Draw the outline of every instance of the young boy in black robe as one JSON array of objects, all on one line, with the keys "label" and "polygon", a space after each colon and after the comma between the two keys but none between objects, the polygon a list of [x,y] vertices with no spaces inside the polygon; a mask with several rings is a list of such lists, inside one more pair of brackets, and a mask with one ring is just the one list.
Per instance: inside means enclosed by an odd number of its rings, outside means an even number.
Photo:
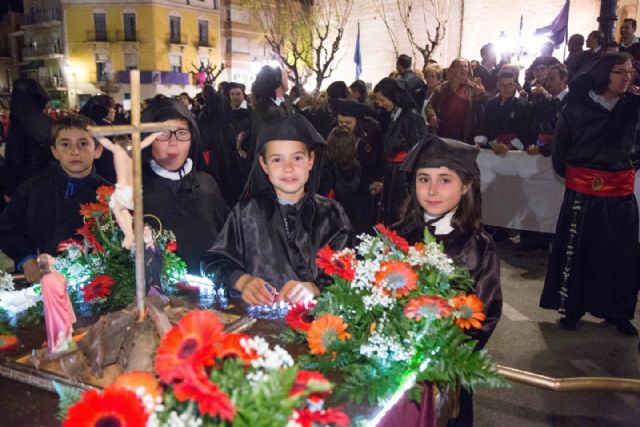
[{"label": "young boy in black robe", "polygon": [[352,231],[345,210],[336,202],[316,194],[320,166],[325,142],[305,118],[296,114],[266,125],[257,136],[257,154],[245,193],[230,215],[217,241],[201,260],[203,274],[241,294],[243,301],[249,304],[260,305],[283,301],[294,303],[308,300],[319,293],[325,281],[315,264],[316,252],[327,244],[337,250],[347,247],[352,241]]},{"label": "young boy in black robe", "polygon": [[142,122],[156,122],[165,121],[176,126],[176,130],[162,132],[145,152],[145,161],[143,167],[144,213],[157,216],[163,228],[173,231],[177,242],[177,254],[186,262],[188,271],[193,274],[199,274],[200,258],[215,241],[226,219],[229,210],[216,182],[212,176],[200,170],[203,161],[200,148],[200,134],[193,115],[182,103],[174,99],[158,95],[151,102],[142,115]]},{"label": "young boy in black robe", "polygon": [[58,244],[62,241],[74,237],[76,230],[83,225],[83,219],[79,211],[81,203],[96,202],[96,190],[99,185],[109,184],[96,174],[93,163],[102,153],[103,147],[94,141],[87,128],[95,124],[90,119],[79,115],[69,115],[58,120],[52,127],[52,140],[50,150],[59,163],[44,170],[41,174],[26,181],[17,188],[9,204],[0,216],[0,249],[15,262],[17,269],[24,271],[27,281],[32,282],[39,280],[40,274],[36,258],[38,253],[56,253]]}]

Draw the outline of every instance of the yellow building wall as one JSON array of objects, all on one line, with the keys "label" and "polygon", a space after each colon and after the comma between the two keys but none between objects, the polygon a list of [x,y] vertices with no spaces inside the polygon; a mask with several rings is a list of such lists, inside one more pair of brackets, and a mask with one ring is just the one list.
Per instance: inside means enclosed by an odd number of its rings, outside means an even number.
[{"label": "yellow building wall", "polygon": [[[219,64],[219,51],[220,17],[218,13],[212,13],[202,10],[181,8],[179,4],[175,7],[150,4],[138,5],[132,3],[124,5],[81,5],[65,4],[65,19],[68,62],[78,81],[85,82],[96,82],[96,50],[104,49],[108,54],[116,72],[125,70],[124,53],[127,48],[137,46],[138,60],[138,68],[142,71],[170,71],[169,58],[170,50],[182,53],[182,73],[193,71],[192,64],[198,64],[201,56],[208,56],[212,65]],[[124,35],[123,10],[136,12],[136,29],[139,39],[138,43],[116,41],[116,34]],[[185,36],[184,45],[168,45],[170,12],[179,14],[181,18],[181,35]],[[92,42],[95,32],[93,13],[98,9],[106,13],[107,38],[108,42]],[[211,49],[200,48],[202,54],[198,54],[198,17],[206,17],[209,22],[209,42]]]}]

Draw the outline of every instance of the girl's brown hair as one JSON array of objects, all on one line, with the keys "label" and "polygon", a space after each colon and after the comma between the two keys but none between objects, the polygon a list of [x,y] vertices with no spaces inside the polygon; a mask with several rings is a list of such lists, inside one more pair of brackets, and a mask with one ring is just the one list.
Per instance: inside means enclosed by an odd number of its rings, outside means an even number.
[{"label": "girl's brown hair", "polygon": [[347,127],[336,127],[331,132],[327,140],[328,150],[327,155],[330,160],[334,161],[340,170],[347,171],[358,168],[360,165],[358,161],[354,134]]}]

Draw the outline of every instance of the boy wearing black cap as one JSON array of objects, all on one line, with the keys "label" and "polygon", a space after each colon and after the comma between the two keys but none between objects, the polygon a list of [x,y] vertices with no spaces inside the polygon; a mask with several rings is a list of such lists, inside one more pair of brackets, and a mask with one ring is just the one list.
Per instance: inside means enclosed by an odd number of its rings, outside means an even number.
[{"label": "boy wearing black cap", "polygon": [[267,125],[258,136],[257,152],[259,156],[254,163],[244,195],[232,211],[217,241],[202,258],[202,273],[238,292],[246,303],[256,305],[285,301],[293,303],[308,300],[319,293],[324,281],[315,263],[316,252],[327,244],[338,251],[351,243],[352,231],[345,211],[338,203],[316,194],[320,164],[325,142],[305,118],[297,114]]}]

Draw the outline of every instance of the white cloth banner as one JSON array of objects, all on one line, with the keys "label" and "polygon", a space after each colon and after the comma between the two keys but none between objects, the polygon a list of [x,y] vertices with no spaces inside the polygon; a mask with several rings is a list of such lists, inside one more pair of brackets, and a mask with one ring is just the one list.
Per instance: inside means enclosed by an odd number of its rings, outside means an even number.
[{"label": "white cloth banner", "polygon": [[[506,157],[499,157],[490,150],[481,150],[477,160],[481,173],[483,224],[514,229],[554,233],[564,194],[564,180],[555,174],[552,167],[551,159],[538,155],[533,156],[521,151],[509,151]],[[640,174],[636,174],[635,190],[636,198],[640,200]]]}]

